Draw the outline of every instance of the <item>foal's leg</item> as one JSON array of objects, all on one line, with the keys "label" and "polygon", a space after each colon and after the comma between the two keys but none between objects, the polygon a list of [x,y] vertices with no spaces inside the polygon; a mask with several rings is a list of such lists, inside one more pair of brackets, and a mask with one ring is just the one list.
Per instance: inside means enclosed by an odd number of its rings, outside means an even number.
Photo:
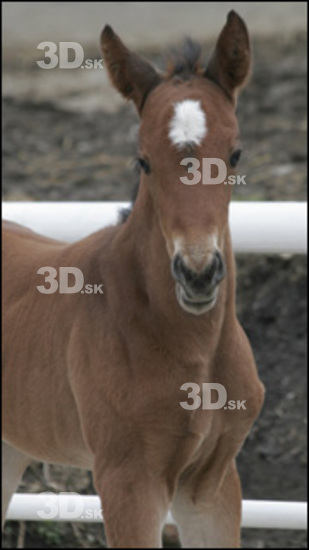
[{"label": "foal's leg", "polygon": [[133,471],[122,472],[119,470],[106,473],[102,479],[95,475],[95,484],[101,498],[103,509],[105,530],[109,547],[114,548],[162,548],[162,531],[165,517],[168,511],[170,503],[167,495],[167,491],[161,480],[153,477],[144,472],[141,466]]},{"label": "foal's leg", "polygon": [[23,474],[28,465],[32,462],[32,458],[28,456],[6,443],[2,441],[2,463],[3,467],[2,472],[2,528],[4,524],[7,511],[11,498],[17,489]]},{"label": "foal's leg", "polygon": [[234,462],[229,468],[220,489],[216,491],[205,473],[204,479],[199,479],[195,488],[188,484],[180,485],[177,490],[173,504],[172,511],[178,526],[181,543],[183,548],[238,548],[240,544],[241,500],[241,491],[238,473]]}]

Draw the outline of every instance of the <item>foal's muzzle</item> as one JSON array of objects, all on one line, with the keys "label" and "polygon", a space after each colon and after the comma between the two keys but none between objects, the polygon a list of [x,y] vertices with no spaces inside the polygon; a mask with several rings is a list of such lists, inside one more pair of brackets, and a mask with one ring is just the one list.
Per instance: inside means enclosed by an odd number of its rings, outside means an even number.
[{"label": "foal's muzzle", "polygon": [[224,277],[226,272],[224,262],[222,256],[218,250],[214,254],[211,261],[202,272],[198,273],[190,269],[184,262],[181,256],[178,254],[173,258],[172,265],[172,272],[173,276],[176,281],[176,292],[179,303],[186,311],[197,314],[203,313],[209,310],[214,306],[217,297],[218,285]]}]

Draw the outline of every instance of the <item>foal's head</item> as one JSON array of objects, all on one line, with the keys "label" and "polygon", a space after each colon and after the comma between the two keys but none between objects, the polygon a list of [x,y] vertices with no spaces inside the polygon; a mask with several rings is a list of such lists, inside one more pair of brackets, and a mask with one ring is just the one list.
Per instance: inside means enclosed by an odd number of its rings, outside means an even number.
[{"label": "foal's head", "polygon": [[[128,50],[109,26],[104,27],[101,38],[105,66],[114,85],[125,97],[134,101],[141,119],[139,142],[139,161],[142,172],[141,185],[147,186],[166,244],[171,263],[178,301],[182,308],[194,314],[201,314],[212,308],[216,302],[219,284],[225,275],[224,244],[228,220],[228,206],[232,187],[224,183],[229,175],[233,175],[240,153],[237,122],[235,112],[237,92],[244,83],[249,73],[250,58],[248,34],[244,22],[235,12],[230,12],[207,67],[202,67],[199,62],[199,48],[189,41],[182,56],[172,62],[165,74],[159,74],[148,62]],[[219,159],[225,163],[227,172],[223,182],[218,184],[210,183],[210,179],[217,176],[218,168],[212,164],[210,171],[203,170],[203,159]]]}]

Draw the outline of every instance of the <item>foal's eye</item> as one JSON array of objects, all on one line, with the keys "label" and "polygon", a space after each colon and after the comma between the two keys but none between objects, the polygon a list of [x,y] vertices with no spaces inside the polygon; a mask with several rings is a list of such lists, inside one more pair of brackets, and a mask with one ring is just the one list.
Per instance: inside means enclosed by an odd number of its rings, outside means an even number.
[{"label": "foal's eye", "polygon": [[239,150],[234,151],[230,157],[229,161],[231,166],[232,167],[236,167],[237,163],[238,164],[241,154],[241,149],[237,149]]},{"label": "foal's eye", "polygon": [[151,170],[150,167],[150,165],[148,161],[141,157],[138,157],[137,159],[138,165],[144,172],[145,174],[149,174]]}]

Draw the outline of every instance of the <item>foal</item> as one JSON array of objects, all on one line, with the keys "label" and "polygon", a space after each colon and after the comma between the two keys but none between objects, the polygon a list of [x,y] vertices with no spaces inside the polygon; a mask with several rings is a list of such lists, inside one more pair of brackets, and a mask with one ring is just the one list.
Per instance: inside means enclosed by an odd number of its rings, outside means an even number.
[{"label": "foal", "polygon": [[[206,70],[199,64],[198,53],[193,46],[162,75],[147,62],[127,49],[109,25],[104,28],[101,38],[105,67],[115,88],[135,103],[141,119],[139,142],[140,186],[132,212],[124,223],[104,229],[74,244],[68,244],[49,239],[8,221],[4,228],[3,417],[4,460],[3,503],[4,513],[25,469],[32,459],[93,469],[95,485],[102,501],[109,547],[161,547],[161,529],[170,506],[178,526],[182,544],[186,547],[238,547],[240,542],[241,491],[235,458],[262,406],[263,394],[249,343],[237,319],[235,309],[235,272],[228,222],[230,185],[185,184],[183,178],[191,179],[197,162],[205,158],[219,158],[227,164],[227,175],[233,174],[239,151],[237,122],[234,114],[237,93],[249,73],[249,41],[245,24],[235,12],[230,12]],[[80,268],[87,283],[103,284],[104,294],[43,294],[37,290],[43,279],[36,271],[43,266]],[[245,403],[239,410],[227,407],[211,408],[214,401],[206,403],[206,383],[224,385],[228,399]],[[192,169],[181,161],[191,157]]]}]

